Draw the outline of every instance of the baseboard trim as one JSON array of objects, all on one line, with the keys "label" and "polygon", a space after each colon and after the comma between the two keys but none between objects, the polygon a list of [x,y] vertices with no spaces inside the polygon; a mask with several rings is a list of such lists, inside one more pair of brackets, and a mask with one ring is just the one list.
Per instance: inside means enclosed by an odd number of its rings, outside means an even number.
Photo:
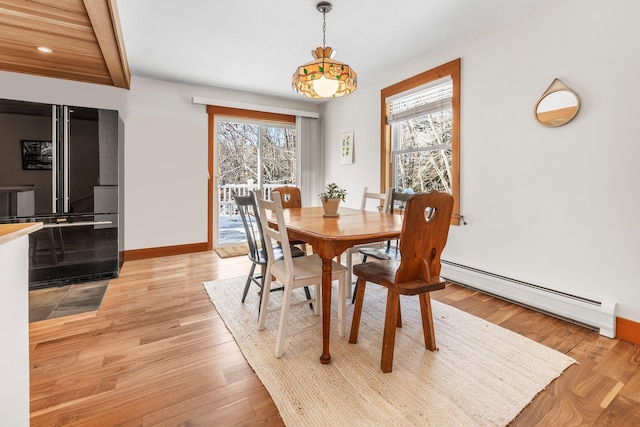
[{"label": "baseboard trim", "polygon": [[160,247],[131,250],[124,251],[124,261],[128,261],[152,258],[186,254],[190,253],[201,252],[209,250],[208,243],[204,242],[200,243],[181,245]]},{"label": "baseboard trim", "polygon": [[635,344],[640,345],[640,322],[633,321],[628,319],[617,317],[616,320],[616,337],[631,342]]}]

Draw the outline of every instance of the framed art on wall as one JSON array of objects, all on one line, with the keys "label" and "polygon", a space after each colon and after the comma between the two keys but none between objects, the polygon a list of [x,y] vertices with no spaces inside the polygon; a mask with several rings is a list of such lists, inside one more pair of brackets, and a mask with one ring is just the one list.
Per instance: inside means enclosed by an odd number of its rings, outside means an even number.
[{"label": "framed art on wall", "polygon": [[340,138],[340,164],[353,164],[354,135],[354,131],[350,131],[342,134]]},{"label": "framed art on wall", "polygon": [[52,141],[21,140],[22,164],[22,170],[52,170]]}]

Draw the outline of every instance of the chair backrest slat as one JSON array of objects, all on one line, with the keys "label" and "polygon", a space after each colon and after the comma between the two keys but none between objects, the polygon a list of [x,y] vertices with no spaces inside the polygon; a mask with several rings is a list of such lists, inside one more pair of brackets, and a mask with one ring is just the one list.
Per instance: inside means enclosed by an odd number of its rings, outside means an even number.
[{"label": "chair backrest slat", "polygon": [[363,195],[361,203],[361,210],[366,210],[368,202],[373,200],[378,202],[378,210],[382,212],[388,212],[391,194],[392,194],[392,189],[388,189],[386,193],[376,193],[368,191],[368,187],[364,187]]},{"label": "chair backrest slat", "polygon": [[427,282],[440,275],[441,265],[440,258],[447,241],[453,206],[453,198],[449,193],[435,192],[415,194],[407,200],[404,214],[402,232],[400,242],[401,263],[396,272],[395,282],[399,283],[420,280]]},{"label": "chair backrest slat", "polygon": [[[282,250],[285,267],[290,276],[293,277],[293,267],[291,249],[285,223],[282,202],[279,192],[272,192],[272,201],[264,199],[260,193],[256,192],[256,196],[260,219],[264,236],[266,240],[267,250],[270,258],[274,259],[273,244],[279,244]],[[268,219],[275,216],[277,227],[269,224]]]},{"label": "chair backrest slat", "polygon": [[[406,202],[411,198],[417,194],[422,194],[420,193],[411,193],[399,192],[392,188],[390,191],[389,199],[387,207],[389,213],[403,215],[406,206]],[[391,241],[387,241],[387,251],[389,251],[391,247]],[[395,244],[395,248],[397,251],[399,241],[400,240],[396,239]],[[399,203],[396,207],[397,201]]]},{"label": "chair backrest slat", "polygon": [[259,215],[254,193],[250,193],[245,196],[238,196],[234,195],[234,200],[237,206],[245,231],[249,248],[248,257],[253,261],[259,263],[266,263],[267,259],[267,252],[260,250],[265,247],[265,241]]},{"label": "chair backrest slat", "polygon": [[[391,198],[389,205],[389,212],[393,214],[394,213],[398,213],[402,215],[404,210],[406,206],[406,202],[411,198],[416,195],[422,193],[408,193],[396,191],[395,189],[392,189]],[[401,202],[398,205],[397,202]]]}]

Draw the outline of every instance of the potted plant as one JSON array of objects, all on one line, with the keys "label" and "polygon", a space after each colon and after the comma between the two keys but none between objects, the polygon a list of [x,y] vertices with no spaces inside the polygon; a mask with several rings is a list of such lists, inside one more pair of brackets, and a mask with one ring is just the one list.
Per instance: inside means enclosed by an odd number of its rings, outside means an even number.
[{"label": "potted plant", "polygon": [[341,188],[335,183],[331,183],[326,186],[325,191],[319,194],[323,205],[324,211],[324,216],[329,217],[333,217],[338,216],[338,209],[340,201],[344,201],[347,193],[345,189]]}]

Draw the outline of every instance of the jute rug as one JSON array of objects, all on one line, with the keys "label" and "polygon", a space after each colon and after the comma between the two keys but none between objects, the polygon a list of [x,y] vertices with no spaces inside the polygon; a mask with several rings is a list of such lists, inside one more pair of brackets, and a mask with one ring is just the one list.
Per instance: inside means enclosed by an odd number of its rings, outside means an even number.
[{"label": "jute rug", "polygon": [[[358,344],[348,344],[348,337],[339,338],[335,327],[337,323],[336,288],[333,293],[331,344],[332,363],[324,366],[319,362],[322,346],[320,315],[316,317],[306,304],[290,310],[290,328],[296,329],[313,323],[317,327],[287,338],[282,359],[274,356],[275,336],[279,312],[269,314],[265,330],[257,331],[257,287],[253,287],[243,305],[240,301],[246,277],[238,277],[204,283],[206,290],[246,358],[274,400],[286,425],[293,426],[376,426],[383,425],[410,426],[499,426],[508,424],[535,396],[576,360],[517,334],[444,304],[433,301],[434,322],[439,351],[433,352],[424,349],[418,301],[418,297],[402,299],[403,328],[399,329],[396,338],[393,373],[383,374],[379,369],[386,290],[376,285],[367,286]],[[273,292],[269,304],[280,302],[281,292]],[[348,303],[347,320],[350,327],[353,306]]]},{"label": "jute rug", "polygon": [[226,258],[240,256],[244,256],[248,254],[249,249],[247,243],[237,244],[238,245],[227,246],[216,248],[214,250],[220,258]]}]

